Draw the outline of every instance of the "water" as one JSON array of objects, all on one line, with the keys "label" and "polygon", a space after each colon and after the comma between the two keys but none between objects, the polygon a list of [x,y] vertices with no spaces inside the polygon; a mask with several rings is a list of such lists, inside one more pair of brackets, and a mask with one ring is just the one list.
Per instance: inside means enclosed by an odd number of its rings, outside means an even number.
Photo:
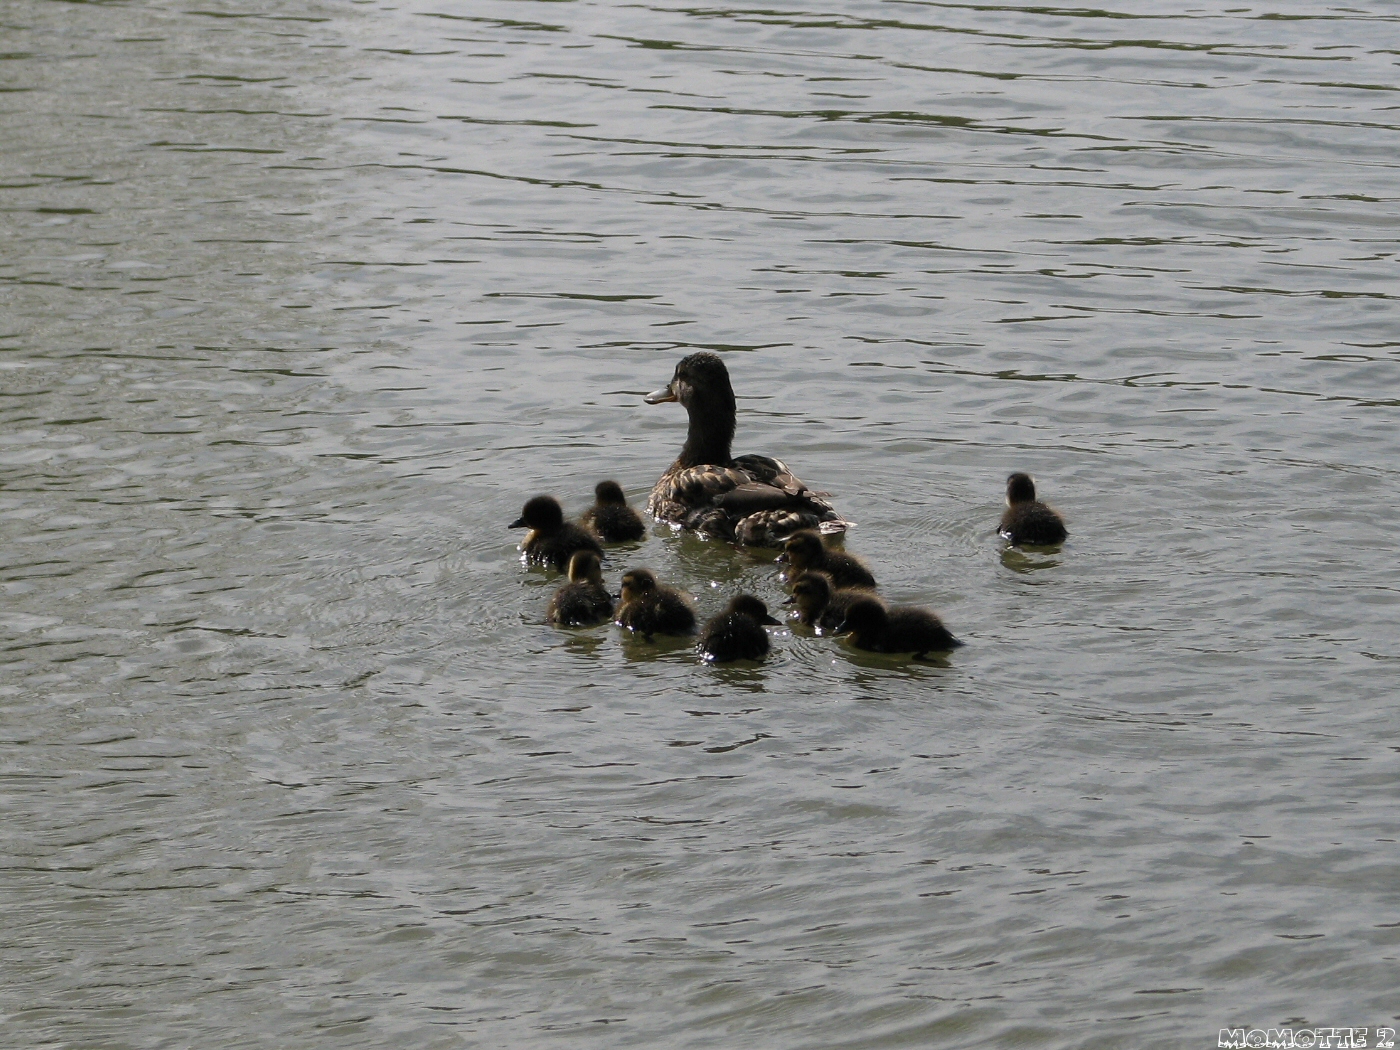
[{"label": "water", "polygon": [[[1393,509],[1397,474],[1397,20],[1390,5],[1086,9],[887,2],[740,9],[513,0],[457,5],[1,3],[0,538],[5,1043],[19,1046],[1202,1047],[1224,1026],[1396,1026],[1400,924]],[[688,649],[541,623],[556,577],[520,567],[508,525],[527,496],[550,490],[577,512],[599,479],[616,476],[637,503],[681,444],[683,413],[640,402],[696,346],[723,352],[741,395],[737,451],[777,453],[860,525],[848,538],[893,598],[934,605],[968,646],[928,667],[782,631],[763,667],[707,668]],[[737,586],[781,597],[769,560],[660,529],[608,565],[648,564],[714,611]],[[1006,473],[1031,470],[1072,528],[1060,553],[1005,551],[993,532]]]}]

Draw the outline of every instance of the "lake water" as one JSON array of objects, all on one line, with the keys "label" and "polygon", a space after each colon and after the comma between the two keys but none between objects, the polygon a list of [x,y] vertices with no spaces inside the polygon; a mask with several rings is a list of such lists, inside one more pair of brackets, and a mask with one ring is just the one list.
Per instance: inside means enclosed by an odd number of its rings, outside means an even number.
[{"label": "lake water", "polygon": [[[78,3],[0,1],[0,901],[0,1030],[11,1047],[1212,1048],[1222,1027],[1400,1026],[1399,600],[1394,522],[1400,466],[1400,11],[1391,3],[1167,6],[1132,0],[1091,8],[858,0],[736,8],[616,2]],[[967,646],[927,666],[780,629],[765,665],[711,668],[684,643],[648,645],[609,627],[562,633],[542,623],[556,575],[522,568],[509,523],[538,491],[579,512],[610,476],[639,504],[684,438],[684,412],[641,402],[696,347],[723,354],[741,399],[736,451],[779,454],[859,526],[846,537],[894,599],[935,606]],[[654,530],[605,566],[649,565],[713,612],[740,586],[780,600],[772,556]],[[1030,470],[1072,530],[1061,551],[1008,551],[994,533],[1006,474]]]}]

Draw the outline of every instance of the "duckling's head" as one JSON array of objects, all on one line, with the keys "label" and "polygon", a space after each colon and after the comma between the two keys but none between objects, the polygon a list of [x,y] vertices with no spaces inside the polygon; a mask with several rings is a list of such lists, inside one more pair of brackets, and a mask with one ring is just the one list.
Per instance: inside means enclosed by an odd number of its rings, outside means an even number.
[{"label": "duckling's head", "polygon": [[598,504],[626,504],[626,499],[624,493],[620,485],[616,481],[608,480],[597,483],[595,490],[595,496]]},{"label": "duckling's head", "polygon": [[591,582],[602,588],[603,580],[600,559],[596,552],[588,550],[580,550],[573,553],[568,566],[568,577],[571,583]]},{"label": "duckling's head", "polygon": [[819,534],[816,530],[804,529],[795,533],[784,543],[782,560],[786,560],[797,572],[820,565],[824,556],[824,548]]},{"label": "duckling's head", "polygon": [[871,597],[854,600],[848,607],[843,627],[859,635],[866,632],[879,631],[886,626],[888,619],[887,610],[884,604],[878,598]]},{"label": "duckling's head", "polygon": [[632,569],[623,574],[621,583],[620,596],[622,603],[626,604],[657,589],[657,581],[655,575],[648,569]]},{"label": "duckling's head", "polygon": [[564,519],[562,508],[556,499],[547,495],[539,495],[532,498],[525,503],[520,517],[508,527],[513,528],[527,527],[533,530],[551,532],[563,527]]},{"label": "duckling's head", "polygon": [[1025,473],[1018,472],[1010,475],[1007,480],[1007,493],[1006,500],[1009,507],[1020,503],[1033,502],[1036,497],[1036,492],[1034,482],[1031,476]]},{"label": "duckling's head", "polygon": [[803,572],[794,579],[792,595],[785,604],[795,604],[803,618],[813,617],[829,603],[832,588],[830,579],[825,573],[811,572]]},{"label": "duckling's head", "polygon": [[780,621],[770,615],[764,602],[755,596],[747,594],[739,594],[732,599],[727,607],[726,612],[745,615],[750,617],[761,624],[774,625],[780,625]]}]

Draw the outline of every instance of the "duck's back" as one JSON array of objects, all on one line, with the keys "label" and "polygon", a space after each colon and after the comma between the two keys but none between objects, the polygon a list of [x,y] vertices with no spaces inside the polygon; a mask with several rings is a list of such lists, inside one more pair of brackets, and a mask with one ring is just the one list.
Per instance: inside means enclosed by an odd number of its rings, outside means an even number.
[{"label": "duck's back", "polygon": [[565,584],[552,598],[547,611],[547,617],[550,623],[561,626],[589,626],[604,622],[612,616],[613,604],[605,589],[590,581]]},{"label": "duck's back", "polygon": [[1012,505],[1003,514],[998,531],[1014,544],[1051,545],[1063,542],[1067,536],[1067,530],[1061,515],[1039,500]]},{"label": "duck's back", "polygon": [[742,613],[723,613],[708,624],[699,643],[700,650],[716,662],[724,662],[741,659],[760,660],[769,652],[770,644],[767,632],[753,617]]},{"label": "duck's back", "polygon": [[962,644],[950,632],[935,613],[928,609],[915,606],[898,606],[889,608],[886,628],[880,639],[880,646],[885,652],[896,653],[910,652],[917,654],[932,651],[937,652],[950,650]]},{"label": "duck's back", "polygon": [[582,517],[582,523],[604,542],[613,543],[641,540],[645,534],[645,526],[636,511],[626,504],[599,504],[586,511]]},{"label": "duck's back", "polygon": [[676,591],[662,586],[618,608],[618,622],[623,626],[648,637],[654,634],[691,634],[695,628],[695,613],[689,602]]},{"label": "duck's back", "polygon": [[597,540],[582,528],[566,521],[560,528],[549,533],[533,532],[525,541],[524,552],[527,560],[535,564],[547,564],[559,571],[565,571],[573,554],[580,550],[590,550],[602,557],[603,551]]}]

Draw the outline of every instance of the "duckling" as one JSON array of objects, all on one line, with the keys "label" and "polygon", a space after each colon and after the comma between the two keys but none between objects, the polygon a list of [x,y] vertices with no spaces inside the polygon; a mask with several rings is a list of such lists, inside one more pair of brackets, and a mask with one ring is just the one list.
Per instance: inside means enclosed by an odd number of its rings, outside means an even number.
[{"label": "duckling", "polygon": [[659,585],[654,574],[649,569],[629,569],[622,577],[620,602],[616,610],[616,621],[619,625],[641,634],[650,642],[654,634],[691,634],[695,628],[695,615],[691,598],[675,589]]},{"label": "duckling", "polygon": [[846,612],[845,625],[851,632],[853,644],[860,649],[885,653],[913,653],[917,660],[930,651],[948,651],[963,644],[950,633],[936,614],[926,608],[914,606],[889,606],[872,594],[852,602]]},{"label": "duckling", "polygon": [[547,611],[548,622],[558,626],[591,626],[610,619],[613,612],[613,602],[604,585],[599,557],[591,550],[574,551],[568,566],[569,582],[559,589],[550,601]]},{"label": "duckling", "polygon": [[771,644],[763,625],[780,625],[780,621],[770,615],[765,604],[754,595],[740,594],[733,598],[721,613],[708,622],[701,635],[698,647],[706,660],[713,662],[727,662],[740,659],[761,660],[767,653]]},{"label": "duckling", "polygon": [[565,570],[573,553],[578,550],[590,550],[602,558],[603,552],[597,540],[576,525],[566,522],[560,504],[552,496],[540,495],[532,498],[525,503],[521,516],[508,527],[513,528],[528,527],[530,531],[522,544],[524,559],[529,564],[547,564],[559,571]]},{"label": "duckling", "polygon": [[998,533],[1013,544],[1048,545],[1059,544],[1067,538],[1067,531],[1064,521],[1058,512],[1036,499],[1035,483],[1030,475],[1018,472],[1010,475],[1007,480],[1007,508],[999,523]]},{"label": "duckling", "polygon": [[874,592],[865,588],[833,588],[830,576],[823,572],[807,571],[795,575],[792,595],[783,603],[796,606],[798,621],[825,634],[839,633],[843,630],[847,612],[851,603],[861,598],[874,597]]},{"label": "duckling", "polygon": [[731,456],[736,417],[736,402],[727,368],[719,355],[703,351],[686,356],[677,365],[670,384],[646,396],[646,403],[678,402],[688,411],[688,436],[679,456],[656,483],[646,505],[653,518],[712,536],[748,545],[774,547],[798,529],[815,527],[827,532],[841,532],[850,526],[820,494],[809,489],[780,460],[758,455]]},{"label": "duckling", "polygon": [[580,524],[604,543],[613,543],[640,540],[645,536],[645,527],[640,517],[627,503],[621,486],[614,480],[599,482],[595,489],[596,504],[580,516]]},{"label": "duckling", "polygon": [[876,589],[876,581],[864,563],[855,556],[826,548],[817,530],[800,530],[787,539],[778,560],[791,566],[792,574],[812,570],[824,572],[829,575],[834,586],[838,588],[849,588],[853,587]]}]

